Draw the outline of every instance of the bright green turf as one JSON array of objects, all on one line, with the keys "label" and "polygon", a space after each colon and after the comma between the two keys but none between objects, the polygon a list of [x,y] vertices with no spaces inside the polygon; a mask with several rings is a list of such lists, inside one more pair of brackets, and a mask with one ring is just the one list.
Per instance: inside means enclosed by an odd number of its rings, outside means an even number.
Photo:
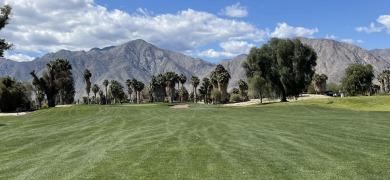
[{"label": "bright green turf", "polygon": [[[363,99],[346,98],[332,99],[335,103],[327,104],[328,100],[318,100],[245,107],[197,106],[185,109],[173,109],[163,104],[152,105],[96,106],[80,106],[42,110],[24,116],[14,117],[0,117],[0,179],[215,179],[390,179],[390,112],[361,111],[348,110],[343,104],[370,104],[375,102],[370,96]],[[376,101],[388,98],[378,108],[390,106],[389,97],[377,97]]]}]

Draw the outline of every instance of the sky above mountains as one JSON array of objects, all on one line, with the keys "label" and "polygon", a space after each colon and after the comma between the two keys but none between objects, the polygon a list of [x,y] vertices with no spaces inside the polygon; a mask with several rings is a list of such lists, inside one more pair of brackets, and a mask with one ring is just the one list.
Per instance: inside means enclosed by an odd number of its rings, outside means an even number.
[{"label": "sky above mountains", "polygon": [[272,37],[285,38],[301,37],[333,39],[357,45],[367,49],[384,48],[390,48],[390,0],[368,0],[350,1],[330,0],[326,1],[298,0],[294,1],[280,0],[213,1],[199,0],[186,1],[172,0],[144,0],[140,1],[120,0],[64,0],[58,1],[36,0],[0,0],[0,5],[10,4],[13,8],[11,21],[0,33],[0,37],[14,44],[14,49],[5,53],[6,58],[18,61],[28,61],[45,54],[63,49],[72,50],[88,50],[95,47],[102,48],[108,46],[117,45],[136,39],[143,39],[161,48],[179,52],[214,62],[218,60],[231,58],[240,54],[247,53],[251,47],[260,46]]}]

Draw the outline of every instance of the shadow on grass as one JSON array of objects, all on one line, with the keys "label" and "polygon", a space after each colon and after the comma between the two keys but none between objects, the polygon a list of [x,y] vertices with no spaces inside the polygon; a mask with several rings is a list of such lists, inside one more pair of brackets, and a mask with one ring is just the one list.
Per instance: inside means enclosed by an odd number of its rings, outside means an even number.
[{"label": "shadow on grass", "polygon": [[5,124],[0,124],[0,127],[5,126],[7,125]]}]

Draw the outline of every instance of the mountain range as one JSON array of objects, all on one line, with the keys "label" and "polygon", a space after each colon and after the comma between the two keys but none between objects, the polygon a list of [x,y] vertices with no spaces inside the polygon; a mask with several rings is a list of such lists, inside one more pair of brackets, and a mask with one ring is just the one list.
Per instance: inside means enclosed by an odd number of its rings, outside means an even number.
[{"label": "mountain range", "polygon": [[[188,79],[193,75],[197,75],[200,79],[209,75],[211,71],[215,68],[217,64],[222,64],[230,73],[232,77],[229,84],[229,89],[233,88],[239,79],[246,79],[244,70],[241,65],[246,59],[247,55],[243,54],[233,58],[213,63],[200,59],[191,57],[180,53],[162,49],[155,46],[142,40],[138,39],[117,46],[113,46],[102,48],[94,48],[88,51],[75,51],[63,50],[53,53],[48,53],[41,57],[28,62],[18,62],[6,59],[0,59],[0,76],[8,75],[22,81],[33,81],[29,73],[34,69],[39,76],[43,73],[47,62],[60,58],[69,60],[72,65],[76,89],[76,100],[86,95],[83,75],[84,69],[89,69],[92,74],[91,82],[102,87],[102,82],[106,79],[110,80],[114,79],[124,84],[127,78],[135,78],[148,84],[151,75],[155,75],[169,71],[173,71],[177,73],[186,75]],[[325,74],[329,77],[328,81],[331,82],[339,83],[344,74],[345,68],[354,63],[368,64],[372,64],[377,75],[381,70],[390,68],[390,49],[378,49],[369,51],[357,46],[333,40],[325,39],[312,39],[300,38],[302,42],[311,46],[316,51],[318,56],[316,70],[317,73]]]}]

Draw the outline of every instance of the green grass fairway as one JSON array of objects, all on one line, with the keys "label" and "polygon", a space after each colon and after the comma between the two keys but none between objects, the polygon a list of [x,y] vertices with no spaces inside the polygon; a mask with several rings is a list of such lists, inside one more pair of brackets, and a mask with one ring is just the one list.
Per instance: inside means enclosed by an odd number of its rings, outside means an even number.
[{"label": "green grass fairway", "polygon": [[390,111],[390,97],[341,98],[332,99],[333,103],[326,99],[243,107],[231,107],[200,105],[194,107],[179,109],[169,108],[166,104],[109,106],[77,106],[42,110],[18,117],[0,117],[0,179],[150,179],[317,179],[390,179]]}]

